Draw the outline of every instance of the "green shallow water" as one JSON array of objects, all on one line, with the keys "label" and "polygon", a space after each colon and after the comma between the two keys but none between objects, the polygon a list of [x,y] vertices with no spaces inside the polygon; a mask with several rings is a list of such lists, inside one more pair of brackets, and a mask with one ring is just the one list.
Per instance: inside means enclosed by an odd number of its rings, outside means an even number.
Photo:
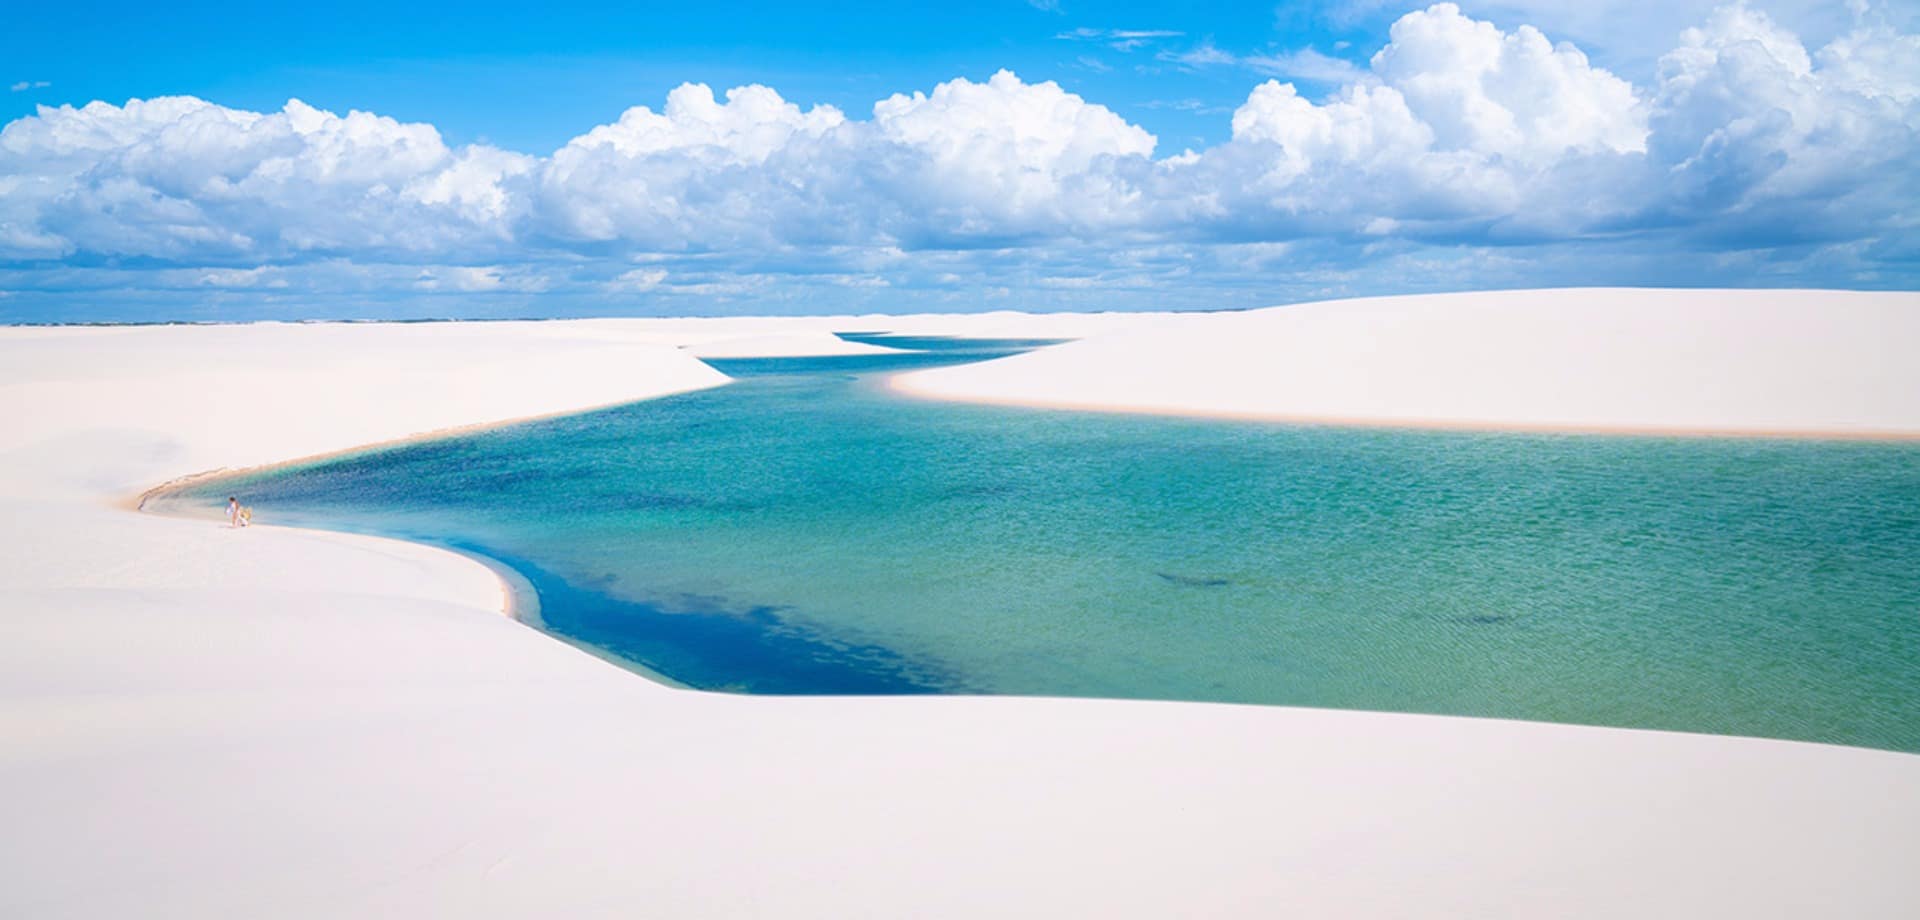
[{"label": "green shallow water", "polygon": [[545,627],[698,687],[776,693],[970,692],[1209,700],[1454,714],[1779,737],[1920,752],[1920,448],[1906,444],[1366,430],[964,406],[898,399],[878,385],[892,371],[1003,353],[1008,347],[943,348],[909,356],[714,362],[740,382],[704,392],[205,484],[163,502],[209,508],[237,490],[266,520],[418,538],[492,556],[524,572],[540,594]]}]

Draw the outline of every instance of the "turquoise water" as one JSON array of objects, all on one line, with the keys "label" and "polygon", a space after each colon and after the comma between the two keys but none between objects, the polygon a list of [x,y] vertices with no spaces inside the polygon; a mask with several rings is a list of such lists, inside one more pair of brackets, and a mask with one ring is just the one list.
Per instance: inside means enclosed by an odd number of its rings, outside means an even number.
[{"label": "turquoise water", "polygon": [[1033,343],[915,343],[925,355],[713,362],[740,382],[719,389],[204,484],[165,501],[212,508],[236,491],[268,521],[404,536],[485,554],[521,570],[539,591],[545,628],[697,687],[771,693],[979,692],[1228,701],[1472,715],[1792,738],[1920,752],[1920,448],[1906,444],[1367,430],[968,406],[898,399],[878,384],[890,371],[997,355]]}]

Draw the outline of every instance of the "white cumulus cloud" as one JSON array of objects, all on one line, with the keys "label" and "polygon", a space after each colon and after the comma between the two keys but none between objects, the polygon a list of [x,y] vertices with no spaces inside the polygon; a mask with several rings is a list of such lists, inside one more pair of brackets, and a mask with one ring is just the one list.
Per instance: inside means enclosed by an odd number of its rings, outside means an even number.
[{"label": "white cumulus cloud", "polygon": [[1568,43],[1554,44],[1533,27],[1522,25],[1510,33],[1464,15],[1454,4],[1444,3],[1405,15],[1391,27],[1389,44],[1372,58],[1372,72],[1406,99],[1408,107],[1434,130],[1437,147],[1537,163],[1571,151],[1610,151],[1618,153],[1645,150],[1646,119],[1630,83],[1591,65],[1585,54]]},{"label": "white cumulus cloud", "polygon": [[1773,231],[1843,237],[1880,222],[1913,226],[1920,194],[1913,165],[1920,156],[1920,36],[1898,34],[1884,27],[1859,28],[1814,53],[1761,12],[1739,6],[1717,10],[1705,25],[1685,31],[1680,46],[1660,59],[1653,120],[1653,154],[1667,181],[1656,197],[1669,221],[1732,220],[1743,234],[1774,223]]},{"label": "white cumulus cloud", "polygon": [[543,165],[538,204],[547,230],[559,238],[626,242],[650,249],[681,250],[938,239],[952,240],[1054,231],[1080,214],[1110,205],[1083,182],[1109,158],[1148,158],[1155,144],[1152,134],[1050,82],[1030,84],[1003,70],[981,84],[960,77],[935,87],[932,93],[896,94],[875,104],[871,120],[851,121],[831,106],[802,110],[764,86],[731,90],[720,104],[704,85],[676,88],[662,114],[640,107],[571,141]]},{"label": "white cumulus cloud", "polygon": [[[1399,18],[1365,75],[1317,102],[1278,80],[1259,85],[1233,116],[1233,143],[1208,152],[1197,168],[1247,176],[1245,195],[1222,206],[1256,233],[1378,232],[1384,226],[1408,238],[1495,243],[1661,231],[1743,247],[1910,234],[1919,191],[1908,163],[1920,157],[1920,38],[1880,25],[1859,27],[1814,53],[1758,10],[1727,6],[1678,37],[1679,46],[1661,59],[1654,84],[1638,88],[1594,65],[1578,49],[1524,25],[1507,32],[1444,3]],[[1227,188],[1231,183],[1217,175],[1201,180]]]},{"label": "white cumulus cloud", "polygon": [[949,239],[1044,233],[1077,223],[1107,221],[1112,210],[1124,207],[1128,191],[1111,186],[1106,169],[1116,160],[1149,158],[1157,142],[1154,136],[1111,111],[1047,82],[1029,85],[1004,69],[982,84],[959,78],[937,86],[932,94],[895,95],[874,105],[875,158],[904,170],[889,186],[911,205],[911,218],[933,217],[907,234]]},{"label": "white cumulus cloud", "polygon": [[[1659,266],[1657,281],[1757,271],[1867,280],[1920,275],[1920,39],[1870,15],[1816,48],[1751,6],[1724,6],[1678,36],[1639,86],[1597,65],[1579,48],[1528,25],[1501,26],[1444,2],[1400,16],[1378,48],[1347,51],[1365,66],[1306,52],[1242,58],[1205,43],[1185,52],[1189,66],[1219,63],[1314,78],[1323,93],[1274,78],[1254,85],[1230,116],[1231,139],[1206,150],[1163,151],[1147,129],[1051,81],[1027,82],[1009,71],[886,96],[864,114],[796,103],[765,86],[683,85],[538,157],[482,145],[448,146],[434,127],[356,111],[341,116],[292,100],[276,112],[248,112],[185,96],[43,108],[0,129],[0,284],[13,291],[123,289],[145,275],[164,291],[399,291],[503,297],[515,294],[808,300],[804,290],[966,297],[969,290],[1002,307],[1007,297],[1147,290],[1151,279],[1224,286],[1287,277],[1321,295],[1366,290],[1369,266],[1394,265],[1397,278],[1443,278],[1446,264],[1483,281],[1525,282],[1529,254],[1577,244],[1608,255],[1626,276],[1596,274],[1578,261],[1546,280],[1621,281]],[[1079,30],[1062,38],[1106,43],[1179,37],[1148,31]]]},{"label": "white cumulus cloud", "polygon": [[806,172],[804,148],[830,156],[838,153],[827,139],[847,121],[838,110],[825,105],[803,111],[768,87],[753,85],[729,90],[722,104],[704,84],[685,84],[671,92],[661,113],[641,105],[627,110],[615,124],[599,126],[567,143],[544,164],[540,174],[541,211],[561,237],[595,240],[623,239],[661,248],[765,242],[765,207],[781,205],[793,183],[778,175],[792,164]]},{"label": "white cumulus cloud", "polygon": [[1292,84],[1270,81],[1257,87],[1232,118],[1235,144],[1272,146],[1264,174],[1251,187],[1274,206],[1295,215],[1323,214],[1329,223],[1372,233],[1377,218],[1434,225],[1455,233],[1462,220],[1474,226],[1501,219],[1531,220],[1537,211],[1561,212],[1568,198],[1594,193],[1587,177],[1562,172],[1566,163],[1634,156],[1644,152],[1648,133],[1646,104],[1624,80],[1593,66],[1579,50],[1524,26],[1509,33],[1466,16],[1454,4],[1444,3],[1405,15],[1391,27],[1389,43],[1372,57],[1368,72],[1318,104],[1301,96]]},{"label": "white cumulus cloud", "polygon": [[483,238],[504,239],[510,203],[504,184],[532,169],[533,158],[479,146],[450,150],[433,127],[355,111],[342,118],[292,99],[277,113],[235,110],[189,97],[165,97],[117,106],[98,101],[82,107],[45,107],[0,129],[0,174],[10,177],[0,189],[0,240],[0,257],[56,256],[74,252],[167,258],[250,256],[280,258],[308,252],[385,250],[430,253]]}]

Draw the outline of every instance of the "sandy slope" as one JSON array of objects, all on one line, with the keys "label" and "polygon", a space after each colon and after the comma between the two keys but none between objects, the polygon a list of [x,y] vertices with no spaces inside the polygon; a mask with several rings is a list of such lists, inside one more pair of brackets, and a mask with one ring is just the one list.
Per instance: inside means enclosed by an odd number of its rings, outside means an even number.
[{"label": "sandy slope", "polygon": [[1048,406],[1388,424],[1622,430],[1920,436],[1920,294],[1813,291],[1734,291],[1579,289],[1391,297],[1307,304],[1240,313],[1183,316],[1001,361],[901,375],[893,383],[905,392],[941,398]]},{"label": "sandy slope", "polygon": [[0,821],[0,917],[771,916],[1277,916],[1908,917],[1920,912],[1920,757],[1804,744],[1477,720],[1212,705],[971,698],[831,699],[738,697],[669,690],[500,617],[499,582],[470,560],[391,541],[260,527],[244,531],[126,512],[111,502],[148,484],[204,468],[285,458],[434,428],[588,406],[717,383],[704,365],[623,325],[546,324],[0,331]]}]

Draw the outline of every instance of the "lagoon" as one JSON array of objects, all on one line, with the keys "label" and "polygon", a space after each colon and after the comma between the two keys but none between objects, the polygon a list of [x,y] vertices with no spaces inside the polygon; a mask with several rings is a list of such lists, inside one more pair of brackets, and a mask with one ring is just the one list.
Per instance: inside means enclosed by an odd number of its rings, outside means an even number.
[{"label": "lagoon", "polygon": [[1598,436],[1358,429],[957,405],[902,399],[879,385],[887,373],[1003,354],[1039,343],[874,339],[924,352],[837,358],[712,361],[738,382],[723,388],[200,483],[159,498],[160,507],[208,509],[238,491],[264,521],[404,537],[493,557],[523,574],[539,594],[542,628],[693,687],[760,693],[998,693],[1198,700],[1438,713],[1791,738],[1920,752],[1920,448],[1902,443]]}]

